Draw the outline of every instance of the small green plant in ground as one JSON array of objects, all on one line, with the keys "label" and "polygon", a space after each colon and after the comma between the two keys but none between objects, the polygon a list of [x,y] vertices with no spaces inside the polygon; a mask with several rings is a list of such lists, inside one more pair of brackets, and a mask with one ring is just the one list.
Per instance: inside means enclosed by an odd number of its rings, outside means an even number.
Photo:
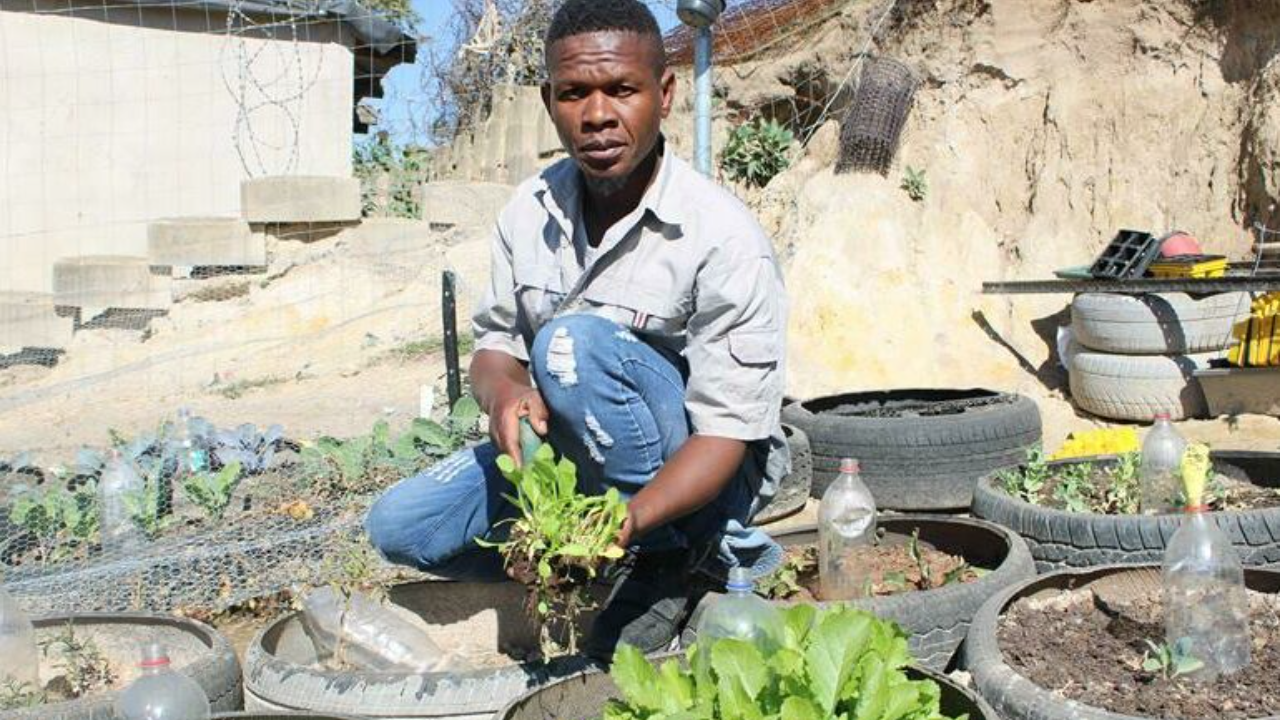
[{"label": "small green plant in ground", "polygon": [[59,634],[41,641],[40,646],[45,657],[55,656],[59,660],[55,666],[66,683],[59,688],[70,698],[79,698],[108,687],[116,681],[116,676],[105,657],[92,639],[78,637],[72,623],[68,623]]},{"label": "small green plant in ground", "polygon": [[143,489],[124,496],[124,504],[134,525],[150,540],[158,538],[163,532],[174,524],[175,520],[166,514],[163,486],[153,479],[145,479]]},{"label": "small green plant in ground", "polygon": [[1050,470],[1041,447],[1038,445],[1028,450],[1026,461],[1021,469],[1016,468],[1002,471],[998,474],[998,478],[1001,482],[1006,493],[1018,499],[1031,503],[1038,503],[1043,489],[1050,475]]},{"label": "small green plant in ground", "polygon": [[928,191],[928,187],[924,169],[915,169],[910,166],[906,166],[902,182],[900,186],[908,195],[914,201],[919,202],[926,199]]},{"label": "small green plant in ground", "polygon": [[1138,512],[1140,454],[1136,452],[1120,455],[1110,466],[1102,467],[1086,462],[1065,463],[1051,468],[1038,447],[1028,452],[1027,460],[1021,469],[1013,469],[1000,472],[997,478],[1005,492],[1015,498],[1032,504],[1045,505],[1050,501],[1071,512],[1110,514],[1132,514]]},{"label": "small green plant in ground", "polygon": [[219,395],[230,400],[236,400],[253,391],[277,385],[284,384],[287,380],[276,375],[259,378],[240,380],[218,388],[214,391]]},{"label": "small green plant in ground", "polygon": [[818,562],[817,547],[812,547],[801,553],[788,553],[780,567],[774,572],[759,579],[756,584],[758,592],[766,598],[775,599],[787,599],[800,593],[803,588],[800,584],[801,578],[815,570]]},{"label": "small green plant in ground", "polygon": [[1171,680],[1182,675],[1192,673],[1204,667],[1204,662],[1190,654],[1190,643],[1188,638],[1182,638],[1172,644],[1166,643],[1157,644],[1149,640],[1144,640],[1150,650],[1144,653],[1142,664],[1143,670],[1158,675],[1167,680]]},{"label": "small green plant in ground", "polygon": [[45,704],[47,699],[46,694],[43,690],[30,683],[24,682],[18,682],[6,677],[5,681],[0,681],[0,711],[6,711],[30,708]]},{"label": "small green plant in ground", "polygon": [[810,605],[799,605],[783,610],[785,631],[777,646],[763,651],[751,643],[731,638],[697,643],[687,651],[686,665],[672,658],[655,667],[637,648],[621,646],[613,659],[611,674],[623,698],[606,702],[602,720],[821,720],[825,718],[847,718],[851,720],[943,720],[940,688],[934,680],[910,680],[904,670],[911,660],[905,633],[896,625],[877,618],[868,612],[837,604],[820,612]]},{"label": "small green plant in ground", "polygon": [[731,133],[720,161],[721,166],[731,179],[758,187],[764,187],[775,176],[787,168],[790,162],[790,151],[795,134],[772,119],[766,121],[760,118],[736,126]]},{"label": "small green plant in ground", "polygon": [[1094,469],[1092,464],[1087,462],[1064,466],[1059,471],[1057,476],[1058,480],[1053,492],[1054,499],[1061,503],[1066,510],[1073,512],[1089,512],[1091,508],[1090,495],[1093,486],[1092,479]]},{"label": "small green plant in ground", "polygon": [[240,463],[234,462],[215,472],[204,472],[195,474],[187,478],[183,484],[183,489],[189,499],[203,510],[210,519],[216,520],[222,518],[242,477],[242,469]]},{"label": "small green plant in ground", "polygon": [[52,488],[42,493],[32,492],[19,496],[14,502],[9,514],[10,521],[35,536],[40,549],[41,559],[56,562],[66,559],[82,548],[86,548],[98,537],[99,521],[94,485],[90,484],[73,492],[58,488]]},{"label": "small green plant in ground", "polygon": [[[442,338],[436,337],[430,337],[404,343],[386,352],[385,357],[400,362],[409,362],[434,355],[444,351],[444,342]],[[474,336],[468,333],[459,337],[458,344],[458,351],[460,355],[470,354],[474,349]]]},{"label": "small green plant in ground", "polygon": [[[518,469],[510,457],[500,456],[497,462],[502,473],[515,486],[516,494],[508,497],[518,510],[518,516],[510,521],[508,539],[500,542],[476,541],[483,546],[494,548],[501,554],[510,573],[529,588],[531,613],[540,629],[540,647],[546,659],[563,652],[577,653],[577,622],[581,613],[592,605],[583,581],[594,577],[602,562],[622,558],[625,552],[614,543],[626,517],[626,504],[613,487],[602,495],[585,495],[578,491],[575,465],[565,458],[556,463],[551,445],[542,444],[529,462]],[[553,639],[552,623],[563,624],[568,637],[564,649]]]},{"label": "small green plant in ground", "polygon": [[344,597],[348,597],[355,592],[362,592],[379,601],[384,600],[387,596],[389,588],[388,580],[380,574],[385,566],[364,533],[354,533],[340,540],[335,551],[326,557],[322,565],[321,577],[329,578],[328,585]]}]

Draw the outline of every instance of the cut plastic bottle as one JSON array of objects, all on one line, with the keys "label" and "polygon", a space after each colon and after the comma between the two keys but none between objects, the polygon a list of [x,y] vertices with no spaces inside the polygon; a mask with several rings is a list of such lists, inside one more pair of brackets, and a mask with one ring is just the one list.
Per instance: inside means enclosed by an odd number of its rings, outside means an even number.
[{"label": "cut plastic bottle", "polygon": [[25,685],[34,690],[39,688],[38,668],[39,668],[37,647],[34,627],[29,617],[4,589],[0,586],[0,683],[12,683],[17,686]]},{"label": "cut plastic bottle", "polygon": [[191,430],[191,414],[189,409],[181,408],[178,412],[178,417],[175,429],[175,441],[179,449],[179,475],[197,474],[209,470],[209,463],[207,453],[195,443]]},{"label": "cut plastic bottle", "polygon": [[131,462],[116,449],[111,449],[108,454],[107,461],[98,483],[100,522],[102,545],[105,552],[117,554],[136,549],[145,542],[145,537],[133,521],[129,506],[131,499],[140,497],[145,490],[145,484]]},{"label": "cut plastic bottle", "polygon": [[860,477],[860,467],[857,460],[847,458],[841,461],[840,474],[824,492],[819,509],[819,566],[821,599],[825,601],[838,601],[867,596],[870,584],[870,572],[857,558],[862,549],[872,544],[876,534],[876,505],[873,496]]},{"label": "cut plastic bottle", "polygon": [[1248,600],[1242,564],[1232,544],[1203,506],[1197,505],[1191,508],[1166,548],[1163,564],[1163,603],[1166,640],[1171,646],[1181,642],[1192,657],[1202,662],[1204,666],[1188,675],[1193,680],[1212,681],[1222,675],[1234,673],[1248,666],[1251,655]]},{"label": "cut plastic bottle", "polygon": [[321,587],[308,594],[303,601],[304,617],[312,638],[325,657],[332,657],[363,670],[373,671],[422,673],[447,669],[455,671],[466,668],[454,655],[446,655],[424,630],[363,593],[355,592],[346,597],[329,587]]},{"label": "cut plastic bottle", "polygon": [[782,619],[778,609],[754,593],[754,585],[748,569],[740,567],[730,569],[725,595],[715,600],[700,618],[696,631],[699,642],[708,647],[715,639],[733,638],[753,643],[768,657],[781,643],[783,630]]},{"label": "cut plastic bottle", "polygon": [[1153,426],[1144,439],[1141,452],[1140,479],[1140,509],[1143,514],[1161,514],[1175,511],[1179,494],[1178,469],[1187,444],[1171,423],[1167,414],[1156,415]]},{"label": "cut plastic bottle", "polygon": [[211,715],[210,703],[205,692],[195,680],[172,669],[166,648],[162,644],[154,643],[144,647],[140,664],[140,677],[121,693],[115,704],[115,715],[122,720],[208,720]]}]

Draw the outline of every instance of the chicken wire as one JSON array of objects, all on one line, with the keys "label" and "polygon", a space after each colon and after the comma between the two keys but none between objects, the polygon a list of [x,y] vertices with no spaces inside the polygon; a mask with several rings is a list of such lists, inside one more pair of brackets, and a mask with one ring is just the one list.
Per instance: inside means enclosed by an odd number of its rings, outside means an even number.
[{"label": "chicken wire", "polygon": [[877,58],[865,65],[851,104],[841,124],[840,151],[836,168],[837,174],[852,171],[887,173],[896,153],[904,126],[911,108],[918,83],[915,73],[906,65],[890,58]]}]

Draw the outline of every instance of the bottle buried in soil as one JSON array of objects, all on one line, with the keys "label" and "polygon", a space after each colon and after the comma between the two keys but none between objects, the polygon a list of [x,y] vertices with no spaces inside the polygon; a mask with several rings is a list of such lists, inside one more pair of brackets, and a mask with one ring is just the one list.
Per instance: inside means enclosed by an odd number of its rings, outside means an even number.
[{"label": "bottle buried in soil", "polygon": [[303,600],[305,624],[322,655],[362,670],[377,672],[421,673],[448,669],[454,671],[466,669],[454,658],[446,655],[424,630],[371,597],[359,592],[353,592],[347,597],[330,587],[321,587],[308,594]]},{"label": "bottle buried in soil", "polygon": [[1179,494],[1178,470],[1186,447],[1186,442],[1172,425],[1167,414],[1160,414],[1155,417],[1153,426],[1144,439],[1141,452],[1140,479],[1140,511],[1144,514],[1159,514],[1173,511]]},{"label": "bottle buried in soil", "polygon": [[876,506],[873,496],[860,478],[858,461],[844,458],[841,464],[841,473],[824,492],[819,509],[819,557],[820,591],[823,599],[827,601],[845,600],[868,595],[871,583],[870,570],[858,560],[859,549],[871,544],[876,534]]},{"label": "bottle buried in soil", "polygon": [[766,657],[780,646],[783,632],[782,619],[777,609],[768,602],[754,593],[754,585],[747,568],[735,567],[730,570],[725,595],[714,602],[702,616],[697,627],[698,642],[709,648],[712,639],[731,638],[752,642]]},{"label": "bottle buried in soil", "polygon": [[139,497],[146,489],[144,482],[131,462],[116,448],[108,452],[108,458],[98,483],[101,535],[104,552],[117,554],[130,551],[142,545],[144,537],[132,518],[129,506],[130,501]]},{"label": "bottle buried in soil", "polygon": [[37,646],[33,624],[27,615],[4,589],[0,586],[0,684],[11,683],[16,686],[29,685],[34,690],[39,688]]},{"label": "bottle buried in soil", "polygon": [[115,703],[115,715],[122,720],[208,720],[211,715],[210,705],[204,690],[192,678],[172,670],[167,652],[163,645],[152,643],[144,648],[140,665],[141,675],[135,682],[125,689]]},{"label": "bottle buried in soil", "polygon": [[1248,599],[1244,582],[1243,566],[1229,540],[1202,506],[1197,505],[1188,509],[1188,513],[1166,548],[1163,565],[1163,604],[1166,639],[1170,646],[1181,641],[1187,645],[1189,655],[1203,663],[1203,667],[1187,675],[1192,680],[1210,682],[1222,675],[1234,673],[1248,666],[1251,652]]}]

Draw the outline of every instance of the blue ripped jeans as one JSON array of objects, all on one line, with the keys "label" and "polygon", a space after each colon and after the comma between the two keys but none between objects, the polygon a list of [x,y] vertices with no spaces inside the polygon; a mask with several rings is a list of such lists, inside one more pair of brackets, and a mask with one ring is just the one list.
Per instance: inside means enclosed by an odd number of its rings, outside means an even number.
[{"label": "blue ripped jeans", "polygon": [[[600,493],[615,486],[625,498],[642,489],[691,435],[684,404],[685,378],[677,364],[615,322],[589,315],[569,315],[551,321],[538,333],[531,351],[530,371],[550,412],[549,434],[552,446],[577,466],[580,489],[588,493]],[[364,524],[373,544],[388,560],[452,579],[498,579],[504,576],[498,554],[475,545],[475,538],[499,539],[515,510],[503,496],[515,490],[496,468],[496,448],[489,442],[459,452],[421,474],[406,479],[386,491],[370,510]],[[741,472],[715,501],[695,513],[650,533],[638,544],[641,552],[702,547],[717,541],[723,528],[732,520],[747,526],[753,495]]]}]

